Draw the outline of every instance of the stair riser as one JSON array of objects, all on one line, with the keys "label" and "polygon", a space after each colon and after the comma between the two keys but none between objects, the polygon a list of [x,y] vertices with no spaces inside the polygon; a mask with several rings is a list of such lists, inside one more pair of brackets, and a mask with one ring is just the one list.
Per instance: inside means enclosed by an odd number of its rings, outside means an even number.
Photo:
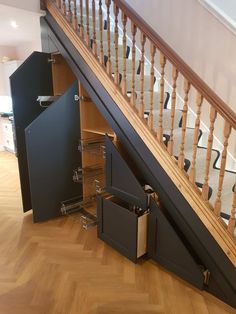
[{"label": "stair riser", "polygon": [[[122,45],[118,45],[118,58],[122,58],[123,56],[123,47]],[[104,41],[103,46],[104,55],[108,55],[108,45],[106,41],[105,43]],[[115,46],[112,42],[110,46],[111,52],[111,56],[115,56]],[[127,58],[128,58],[130,51],[129,47],[127,47]],[[100,43],[97,39],[97,46],[99,50],[100,48]]]},{"label": "stair riser", "polygon": [[[143,86],[143,90],[145,91],[149,91],[150,89],[150,78],[149,76],[145,76],[144,79]],[[135,91],[140,91],[141,89],[141,83],[140,79],[141,77],[140,75],[136,75],[135,80]],[[132,87],[132,75],[128,74],[127,77],[127,90],[130,91],[131,91]],[[136,70],[137,72],[137,69]]]}]

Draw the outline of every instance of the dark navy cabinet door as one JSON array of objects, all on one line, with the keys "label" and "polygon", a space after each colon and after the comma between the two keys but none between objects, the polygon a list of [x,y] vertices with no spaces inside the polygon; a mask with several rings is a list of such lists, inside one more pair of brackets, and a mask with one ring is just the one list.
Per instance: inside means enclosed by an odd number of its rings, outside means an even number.
[{"label": "dark navy cabinet door", "polygon": [[176,274],[194,285],[200,289],[204,288],[203,287],[204,278],[202,270],[200,269],[200,265],[198,265],[183,242],[183,240],[178,234],[175,229],[171,224],[166,217],[153,200],[151,200],[148,230],[148,256],[163,266],[170,271]]},{"label": "dark navy cabinet door", "polygon": [[34,52],[16,71],[10,78],[11,91],[13,103],[14,122],[16,138],[16,145],[18,160],[23,205],[24,213],[32,208],[31,199],[29,180],[27,155],[26,155],[25,132],[25,128],[44,110],[37,101],[37,97],[40,95],[53,95],[52,76],[52,72],[51,65],[48,61],[50,54],[37,52]]},{"label": "dark navy cabinet door", "polygon": [[147,196],[144,190],[132,171],[124,159],[121,155],[116,147],[108,136],[106,136],[106,191],[126,201],[131,204],[139,206],[142,208],[147,208]]},{"label": "dark navy cabinet door", "polygon": [[82,195],[82,185],[77,183],[73,182],[72,178],[74,169],[81,166],[81,155],[78,149],[78,142],[80,138],[80,129],[79,102],[75,100],[75,95],[78,95],[78,82],[75,82],[67,92],[51,105],[27,127],[25,131],[30,184],[33,213],[34,222],[42,221],[57,217],[61,215],[60,208],[60,202],[74,197]]},{"label": "dark navy cabinet door", "polygon": [[98,237],[111,246],[119,252],[134,262],[138,261],[137,260],[137,221],[137,217],[134,213],[130,212],[122,201],[118,202],[114,201],[115,197],[108,199],[98,196],[97,201],[98,230]]}]

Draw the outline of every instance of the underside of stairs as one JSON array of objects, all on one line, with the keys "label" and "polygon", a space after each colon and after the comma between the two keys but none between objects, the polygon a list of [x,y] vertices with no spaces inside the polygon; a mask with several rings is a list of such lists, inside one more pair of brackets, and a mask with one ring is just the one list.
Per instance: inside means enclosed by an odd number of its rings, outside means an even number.
[{"label": "underside of stairs", "polygon": [[[103,61],[105,68],[110,61],[112,77],[118,76],[116,86],[105,72],[98,77],[100,66],[99,61],[93,58],[92,53],[94,46],[94,40],[89,40],[89,47],[85,46],[72,31],[70,37],[70,16],[65,16],[75,11],[74,2],[70,1],[71,9],[62,17],[53,15],[56,10],[51,1],[47,1],[48,9],[46,16],[41,19],[41,23],[43,31],[43,51],[49,53],[59,51],[65,59],[78,79],[82,83],[90,97],[116,134],[124,150],[140,173],[141,177],[153,187],[164,209],[163,213],[159,213],[160,217],[164,216],[175,231],[183,244],[187,247],[194,259],[210,273],[210,280],[205,280],[203,288],[236,308],[236,272],[234,258],[223,249],[214,236],[218,231],[206,227],[204,214],[200,214],[194,210],[192,205],[182,192],[181,183],[177,184],[175,179],[169,175],[167,170],[169,163],[178,164],[180,153],[180,147],[183,141],[184,106],[171,111],[171,93],[165,90],[163,96],[159,86],[161,78],[157,72],[153,76],[153,109],[149,106],[150,94],[150,70],[151,66],[149,62],[142,63],[142,56],[132,50],[132,44],[127,36],[127,43],[125,47],[126,61],[126,88],[127,98],[122,97],[117,90],[117,83],[122,90],[124,82],[123,67],[124,47],[120,41],[118,51],[115,42],[116,36],[114,27],[108,36],[106,30],[109,24],[104,13],[102,26],[104,30],[103,41]],[[196,186],[201,190],[204,184],[205,174],[203,165],[207,157],[207,147],[201,147],[201,140],[204,131],[199,127],[196,141],[195,125],[191,127],[187,125],[185,134],[183,167],[186,174],[191,175],[193,152],[193,147],[198,146],[195,164],[196,173],[194,179]],[[226,169],[224,175],[224,184],[221,196],[221,214],[227,225],[231,215],[232,201],[232,193],[235,188],[236,173]],[[218,179],[220,174],[219,163],[221,152],[212,148],[209,169],[209,187],[206,201],[216,202],[218,187]],[[92,29],[94,12],[90,8],[88,20],[85,14],[82,19],[90,22],[87,28],[90,38],[94,38],[94,28],[96,33],[96,46],[99,51],[101,33],[99,27],[100,20],[96,17],[94,27]],[[163,142],[155,152],[153,136],[157,136],[156,132],[151,132],[146,126],[152,117],[153,130],[158,129],[160,112],[162,116],[162,134]],[[173,141],[172,154],[170,158],[161,151],[170,148],[170,141]],[[78,12],[77,20],[79,34],[81,17]],[[135,108],[126,104],[130,101],[136,103]],[[230,245],[235,247],[235,240],[232,235]],[[118,59],[119,72],[117,76],[116,63]],[[183,175],[182,183],[183,187],[187,180]],[[144,103],[143,112],[139,107]],[[134,85],[136,87],[135,92],[131,92]],[[137,55],[133,63],[134,52]],[[133,81],[133,74],[134,70],[136,75]],[[177,178],[180,173],[176,169]],[[223,233],[221,241],[225,241]],[[176,274],[181,275],[177,269]],[[76,11],[80,11],[79,5]],[[175,119],[171,120],[174,114]],[[219,223],[217,217],[215,221]]]}]

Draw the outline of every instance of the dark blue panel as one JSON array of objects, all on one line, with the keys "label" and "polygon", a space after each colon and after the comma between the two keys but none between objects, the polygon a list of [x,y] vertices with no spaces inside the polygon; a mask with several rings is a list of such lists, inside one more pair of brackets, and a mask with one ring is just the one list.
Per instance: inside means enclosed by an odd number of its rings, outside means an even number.
[{"label": "dark blue panel", "polygon": [[125,203],[114,198],[110,199],[106,199],[98,195],[97,213],[98,219],[98,237],[110,245],[122,254],[131,260],[135,262],[137,261],[137,218],[136,214],[130,211]]},{"label": "dark blue panel", "polygon": [[70,89],[47,109],[26,128],[26,141],[29,170],[33,216],[35,222],[47,220],[61,215],[60,210],[60,202],[78,195],[82,194],[82,189],[81,185],[72,181],[73,170],[81,165],[81,155],[78,151],[78,142],[80,134],[79,103],[74,100],[74,95],[78,95],[78,83],[76,82]]},{"label": "dark blue panel", "polygon": [[137,205],[144,209],[147,207],[147,196],[139,182],[117,149],[108,136],[106,136],[106,190],[111,193],[125,200],[131,204]]},{"label": "dark blue panel", "polygon": [[203,282],[204,278],[201,270],[199,265],[195,262],[193,258],[172,226],[162,212],[158,207],[154,201],[151,201],[151,211],[149,219],[149,223],[148,250],[148,255],[169,270],[175,273],[192,284],[201,289],[203,288]]},{"label": "dark blue panel", "polygon": [[27,157],[26,154],[25,135],[24,130],[43,110],[39,105],[39,104],[36,100],[39,95],[53,95],[51,65],[48,61],[49,55],[45,53],[34,52],[17,70],[10,78],[11,89],[12,93],[13,107],[15,128],[17,147],[17,151],[19,170],[21,185],[22,199],[24,211],[29,211],[32,207],[31,202],[29,181]]}]

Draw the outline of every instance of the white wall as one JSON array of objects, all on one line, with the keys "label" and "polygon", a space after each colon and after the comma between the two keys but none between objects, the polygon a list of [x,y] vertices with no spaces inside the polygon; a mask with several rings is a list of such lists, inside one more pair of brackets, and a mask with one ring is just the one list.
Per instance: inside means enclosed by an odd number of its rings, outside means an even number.
[{"label": "white wall", "polygon": [[0,0],[0,4],[4,4],[5,5],[14,7],[30,11],[36,12],[40,12],[40,0]]},{"label": "white wall", "polygon": [[[4,46],[0,46],[0,58],[4,56],[5,56],[13,60],[16,59],[17,59],[18,56],[17,51],[15,47]],[[1,62],[0,65],[0,95],[5,95],[7,94],[6,89],[7,89],[6,84],[6,80],[4,70],[4,66]]]},{"label": "white wall", "polygon": [[198,0],[151,0],[144,2],[141,0],[126,0],[152,27],[194,70],[224,101],[236,111],[236,63],[235,59],[236,47],[236,36],[214,16],[201,5]]},{"label": "white wall", "polygon": [[41,42],[39,39],[38,41],[36,40],[37,41],[26,43],[24,43],[16,47],[17,56],[17,60],[23,61],[28,58],[28,56],[32,54],[35,51],[41,51]]}]

